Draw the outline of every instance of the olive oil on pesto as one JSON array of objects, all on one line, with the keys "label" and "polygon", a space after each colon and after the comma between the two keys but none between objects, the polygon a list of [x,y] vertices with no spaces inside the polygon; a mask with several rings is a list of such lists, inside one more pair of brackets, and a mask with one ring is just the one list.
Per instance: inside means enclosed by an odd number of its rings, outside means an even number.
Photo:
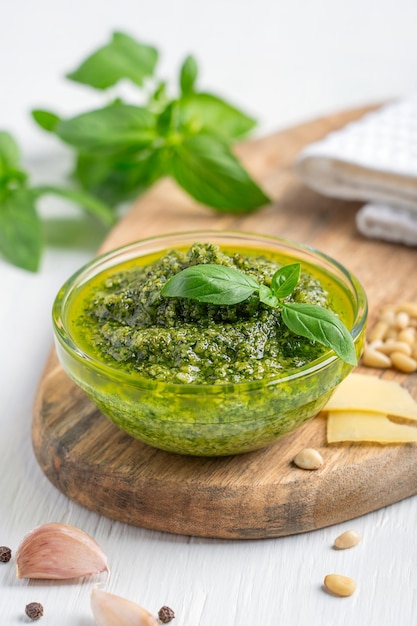
[{"label": "olive oil on pesto", "polygon": [[[81,287],[74,300],[69,314],[72,335],[87,354],[130,374],[136,374],[141,378],[172,383],[205,384],[240,383],[281,377],[306,366],[328,350],[321,345],[293,334],[282,322],[280,310],[263,305],[255,295],[236,305],[215,305],[177,298],[162,298],[160,291],[170,277],[191,265],[206,263],[214,263],[233,267],[250,275],[259,282],[269,286],[273,275],[280,266],[294,260],[289,258],[278,258],[267,251],[248,249],[232,251],[207,243],[196,243],[188,250],[172,250],[158,257],[148,257],[130,261],[102,273]],[[335,289],[335,282],[331,281],[331,291],[326,291],[326,276],[309,267],[307,271],[303,271],[298,285],[289,298],[293,301],[319,305],[331,309],[349,326],[351,311],[347,296],[342,289]]]}]

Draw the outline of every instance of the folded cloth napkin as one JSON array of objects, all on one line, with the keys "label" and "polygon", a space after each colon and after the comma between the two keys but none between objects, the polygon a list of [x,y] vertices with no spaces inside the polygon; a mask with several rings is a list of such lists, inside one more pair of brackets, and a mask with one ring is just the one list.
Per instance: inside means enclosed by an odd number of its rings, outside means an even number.
[{"label": "folded cloth napkin", "polygon": [[371,202],[358,211],[356,221],[359,231],[364,235],[417,246],[417,93],[407,98],[389,104],[330,134],[322,140],[306,147],[297,158],[295,165],[296,171],[306,184],[325,195],[341,198]]}]

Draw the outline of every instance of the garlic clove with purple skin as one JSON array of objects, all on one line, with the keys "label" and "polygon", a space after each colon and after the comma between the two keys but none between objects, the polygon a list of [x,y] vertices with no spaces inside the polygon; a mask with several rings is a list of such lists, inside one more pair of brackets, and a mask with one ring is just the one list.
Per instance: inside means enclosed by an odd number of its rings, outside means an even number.
[{"label": "garlic clove with purple skin", "polygon": [[55,522],[42,525],[34,529],[25,536],[19,546],[15,555],[17,578],[52,579],[67,579],[88,576],[109,570],[106,556],[96,541],[85,532],[74,526]]},{"label": "garlic clove with purple skin", "polygon": [[91,606],[95,621],[96,626],[159,626],[157,619],[145,609],[136,603],[119,596],[94,588],[91,595]]}]

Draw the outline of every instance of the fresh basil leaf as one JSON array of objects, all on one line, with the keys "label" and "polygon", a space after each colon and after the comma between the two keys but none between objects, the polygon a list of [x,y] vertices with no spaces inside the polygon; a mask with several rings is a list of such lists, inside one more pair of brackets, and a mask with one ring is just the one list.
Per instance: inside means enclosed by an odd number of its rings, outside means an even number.
[{"label": "fresh basil leaf", "polygon": [[153,93],[149,97],[147,105],[149,110],[154,113],[158,114],[169,104],[170,100],[167,91],[167,85],[165,81],[159,81]]},{"label": "fresh basil leaf", "polygon": [[20,154],[18,146],[13,137],[7,131],[0,131],[0,177],[10,170],[19,170],[20,166]]},{"label": "fresh basil leaf", "polygon": [[300,276],[301,266],[298,262],[294,264],[289,264],[282,267],[276,271],[272,278],[271,287],[273,294],[279,299],[285,298],[291,294],[297,285]]},{"label": "fresh basil leaf", "polygon": [[348,330],[338,317],[328,310],[318,306],[302,303],[281,303],[282,307],[282,319],[286,326],[293,332],[299,335],[320,343],[325,346],[329,347],[344,361],[353,366],[357,365],[357,359],[353,340]]},{"label": "fresh basil leaf", "polygon": [[82,190],[43,185],[43,186],[32,187],[32,192],[38,197],[49,194],[57,196],[67,200],[80,206],[88,213],[94,216],[104,223],[105,225],[110,226],[114,224],[116,220],[115,216],[111,208],[92,195]]},{"label": "fresh basil leaf", "polygon": [[126,34],[115,32],[110,43],[99,49],[90,56],[73,72],[66,75],[68,79],[99,89],[106,89],[114,85],[123,79],[128,79],[138,86],[142,86],[146,78],[153,75],[158,58],[158,52],[154,47],[142,44]]},{"label": "fresh basil leaf", "polygon": [[177,131],[178,121],[178,101],[174,100],[169,102],[166,107],[162,110],[158,116],[157,121],[157,130],[158,134],[162,136],[166,136]]},{"label": "fresh basil leaf", "polygon": [[259,284],[251,277],[233,268],[214,264],[202,264],[189,267],[170,278],[161,290],[161,294],[165,297],[180,297],[218,305],[232,305],[242,302],[259,289]]},{"label": "fresh basil leaf", "polygon": [[1,165],[0,168],[0,198],[9,191],[15,190],[20,188],[24,186],[28,179],[27,174],[21,170],[11,169],[6,169],[1,175]]},{"label": "fresh basil leaf", "polygon": [[28,189],[17,189],[6,194],[0,201],[0,253],[6,260],[19,267],[34,272],[38,270],[43,246],[43,237],[40,219],[36,211],[35,202],[36,196]]},{"label": "fresh basil leaf", "polygon": [[198,72],[198,68],[196,60],[191,54],[185,58],[180,71],[180,85],[181,91],[183,95],[189,95],[194,91],[194,87],[197,79]]},{"label": "fresh basil leaf", "polygon": [[100,154],[110,154],[118,151],[125,150],[129,147],[141,147],[149,145],[155,138],[156,117],[145,108],[122,104],[115,104],[105,108],[88,112],[67,120],[60,121],[55,128],[56,134],[64,141],[80,150],[87,152],[100,152]]},{"label": "fresh basil leaf", "polygon": [[199,202],[224,212],[241,213],[246,213],[268,203],[269,199],[257,184],[252,179],[230,150],[228,146],[217,138],[207,134],[203,134],[185,139],[173,147],[173,153],[169,163],[170,173],[180,186]]},{"label": "fresh basil leaf", "polygon": [[86,190],[92,193],[95,193],[95,189],[104,181],[109,178],[115,167],[115,157],[112,156],[80,152],[76,155],[75,166],[72,176]]},{"label": "fresh basil leaf", "polygon": [[261,302],[273,308],[277,307],[279,303],[278,299],[273,293],[271,289],[265,285],[260,285],[259,290],[259,298]]},{"label": "fresh basil leaf", "polygon": [[244,136],[256,126],[256,121],[225,101],[212,94],[206,93],[189,93],[188,95],[180,99],[182,124],[190,129],[194,132],[199,132],[205,130],[215,134],[227,141],[235,140]]},{"label": "fresh basil leaf", "polygon": [[163,150],[149,150],[145,149],[134,153],[119,154],[115,156],[105,157],[95,154],[80,153],[77,158],[74,176],[84,189],[111,206],[117,205],[136,197],[164,173],[163,164]]},{"label": "fresh basil leaf", "polygon": [[57,125],[61,120],[59,116],[52,112],[40,109],[36,109],[32,111],[32,116],[35,122],[42,128],[48,132],[54,132]]}]

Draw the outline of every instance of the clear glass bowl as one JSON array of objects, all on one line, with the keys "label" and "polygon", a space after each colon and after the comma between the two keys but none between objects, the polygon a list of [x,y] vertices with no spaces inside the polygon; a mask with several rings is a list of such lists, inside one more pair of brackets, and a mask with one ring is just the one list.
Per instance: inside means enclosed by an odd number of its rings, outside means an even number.
[{"label": "clear glass bowl", "polygon": [[102,362],[83,351],[71,333],[69,321],[69,310],[73,298],[88,281],[102,272],[129,260],[150,255],[162,256],[166,251],[175,248],[187,248],[195,242],[209,242],[248,253],[263,251],[284,263],[300,261],[304,269],[315,268],[325,277],[328,290],[342,290],[345,301],[344,313],[359,357],[363,348],[367,315],[367,301],[365,292],[356,278],[335,260],[314,249],[291,241],[263,235],[238,232],[195,231],[156,237],[130,244],[96,258],[78,271],[61,287],[53,306],[53,324],[57,354],[65,371],[107,417],[128,434],[158,448],[176,453],[204,456],[217,456],[241,453],[261,448],[299,427],[318,413],[328,400],[334,389],[352,369],[330,350],[320,358],[299,369],[262,381],[227,384],[181,384],[158,382],[122,371],[118,366]]}]

